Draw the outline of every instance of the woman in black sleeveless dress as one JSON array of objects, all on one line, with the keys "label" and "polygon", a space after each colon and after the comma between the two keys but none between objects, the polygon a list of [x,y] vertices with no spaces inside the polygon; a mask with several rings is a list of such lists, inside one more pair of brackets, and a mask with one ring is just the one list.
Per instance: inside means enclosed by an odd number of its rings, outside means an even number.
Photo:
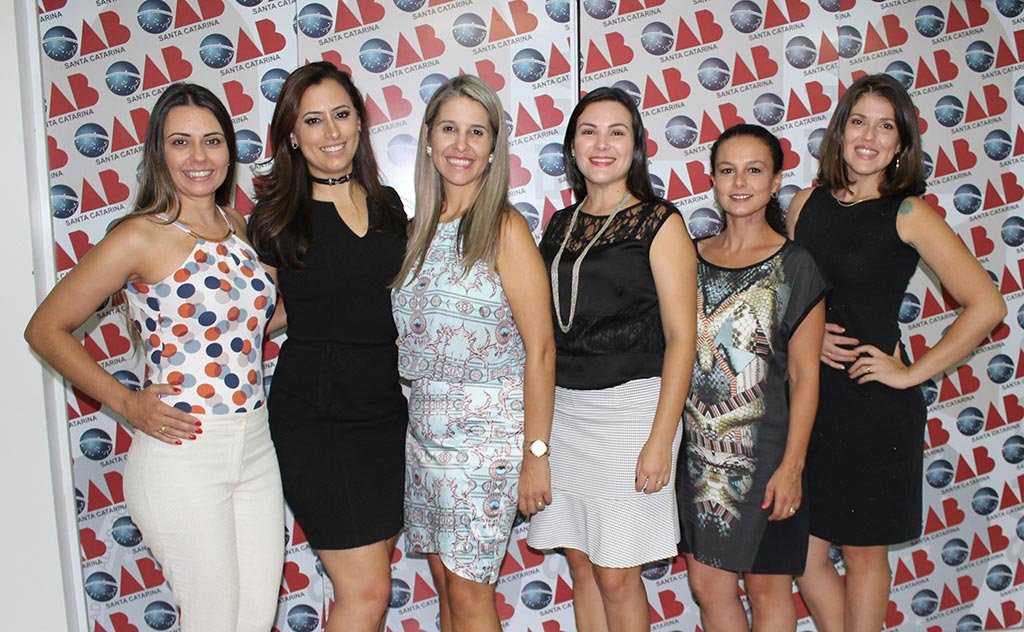
[{"label": "woman in black sleeveless dress", "polygon": [[[880,630],[887,610],[890,578],[888,546],[917,538],[921,535],[923,439],[926,409],[918,385],[965,357],[1006,314],[1002,298],[986,273],[947,224],[919,196],[925,188],[921,143],[914,106],[904,88],[888,75],[868,75],[853,83],[838,103],[821,148],[817,188],[800,191],[791,202],[787,223],[796,241],[811,252],[832,289],[827,299],[826,332],[821,354],[820,399],[806,464],[811,539],[805,573],[797,582],[820,630]],[[901,344],[897,317],[902,297],[920,257],[964,309],[933,349],[910,362]],[[841,545],[847,571],[845,586],[828,557],[829,542]]]}]

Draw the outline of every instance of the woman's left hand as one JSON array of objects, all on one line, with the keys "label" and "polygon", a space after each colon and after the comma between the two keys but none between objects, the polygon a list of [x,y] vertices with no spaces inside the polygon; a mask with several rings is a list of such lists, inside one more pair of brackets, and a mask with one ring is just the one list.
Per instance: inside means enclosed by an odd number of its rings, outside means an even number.
[{"label": "woman's left hand", "polygon": [[656,493],[668,485],[671,479],[672,452],[671,452],[672,443],[663,446],[647,441],[641,451],[637,460],[635,486],[635,491],[650,494]]},{"label": "woman's left hand", "polygon": [[769,521],[776,521],[790,518],[795,514],[802,501],[802,470],[782,463],[773,474],[766,486],[762,509],[772,507],[772,511],[768,518]]},{"label": "woman's left hand", "polygon": [[518,490],[518,509],[524,516],[531,516],[541,511],[552,502],[552,497],[550,481],[550,464],[547,456],[536,457],[528,453],[524,457],[522,471],[520,475]]},{"label": "woman's left hand", "polygon": [[903,390],[916,385],[910,374],[910,368],[904,364],[900,356],[900,346],[898,342],[892,355],[887,354],[873,345],[861,345],[852,350],[860,356],[851,366],[848,370],[849,376],[860,384],[871,382],[878,382],[893,388]]}]

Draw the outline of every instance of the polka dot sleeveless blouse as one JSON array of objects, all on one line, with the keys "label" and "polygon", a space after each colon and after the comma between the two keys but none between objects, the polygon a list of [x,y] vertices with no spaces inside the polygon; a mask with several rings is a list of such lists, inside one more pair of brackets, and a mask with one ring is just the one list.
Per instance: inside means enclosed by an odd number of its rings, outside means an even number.
[{"label": "polka dot sleeveless blouse", "polygon": [[181,223],[173,222],[175,226],[196,238],[196,244],[179,268],[156,284],[130,282],[125,287],[130,316],[141,337],[146,358],[147,383],[166,383],[182,388],[181,394],[164,396],[164,402],[184,411],[199,414],[223,414],[252,411],[264,404],[262,349],[265,326],[275,307],[276,291],[274,284],[252,249],[233,233],[221,242],[209,241],[197,236]]}]

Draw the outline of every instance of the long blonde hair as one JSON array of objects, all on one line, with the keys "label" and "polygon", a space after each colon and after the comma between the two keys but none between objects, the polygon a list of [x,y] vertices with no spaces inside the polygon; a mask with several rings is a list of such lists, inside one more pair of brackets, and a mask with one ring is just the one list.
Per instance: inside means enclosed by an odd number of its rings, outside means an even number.
[{"label": "long blonde hair", "polygon": [[451,78],[435,92],[427,106],[420,132],[415,167],[415,214],[412,221],[412,229],[402,267],[392,286],[398,287],[404,284],[411,272],[418,273],[422,266],[429,246],[434,236],[445,199],[443,181],[427,153],[429,138],[442,105],[454,97],[466,97],[480,104],[486,110],[494,141],[492,149],[493,160],[485,169],[472,201],[459,226],[458,242],[464,272],[468,272],[476,262],[481,261],[496,270],[504,214],[512,209],[508,201],[509,173],[508,148],[508,134],[504,122],[504,112],[498,96],[486,83],[471,74]]}]

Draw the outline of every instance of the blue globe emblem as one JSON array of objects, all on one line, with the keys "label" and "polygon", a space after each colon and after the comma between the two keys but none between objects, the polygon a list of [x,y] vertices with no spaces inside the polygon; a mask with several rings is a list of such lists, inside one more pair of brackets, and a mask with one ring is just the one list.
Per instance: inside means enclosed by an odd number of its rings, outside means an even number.
[{"label": "blue globe emblem", "polygon": [[178,612],[176,608],[172,605],[164,601],[154,601],[147,606],[144,611],[144,619],[147,625],[154,630],[162,631],[171,629],[176,624]]},{"label": "blue globe emblem", "polygon": [[956,97],[952,95],[945,95],[937,101],[934,112],[937,121],[945,127],[953,127],[959,124],[963,118],[965,111],[962,102]]},{"label": "blue globe emblem", "polygon": [[813,42],[808,38],[804,36],[797,36],[792,39],[786,44],[785,51],[785,56],[790,65],[798,69],[805,69],[813,65],[817,57],[817,50]]},{"label": "blue globe emblem", "polygon": [[1005,461],[1015,465],[1024,462],[1024,438],[1020,435],[1015,435],[1008,438],[1004,443],[1002,447],[1002,455]]},{"label": "blue globe emblem", "polygon": [[983,146],[986,156],[991,159],[997,161],[1003,160],[1009,156],[1013,148],[1013,144],[1009,134],[1003,130],[996,129],[990,132],[985,137]]},{"label": "blue globe emblem", "polygon": [[141,390],[142,386],[140,379],[133,372],[126,370],[118,370],[112,376],[125,387],[133,391],[137,391]]},{"label": "blue globe emblem", "polygon": [[394,54],[390,45],[382,39],[374,38],[366,41],[360,48],[359,55],[359,61],[363,68],[369,72],[377,73],[381,73],[387,70],[392,65],[394,58]]},{"label": "blue globe emblem", "polygon": [[955,632],[980,632],[984,629],[982,620],[977,615],[971,614],[967,614],[959,620],[956,625]]},{"label": "blue globe emblem", "polygon": [[982,204],[983,200],[980,189],[974,185],[968,183],[957,188],[954,193],[954,206],[957,211],[965,215],[969,215],[974,213],[979,210]]},{"label": "blue globe emblem", "polygon": [[1020,540],[1024,541],[1024,514],[1018,520],[1015,530],[1017,536]]},{"label": "blue globe emblem", "polygon": [[82,433],[79,442],[79,446],[82,454],[91,460],[98,461],[105,459],[113,451],[113,442],[109,434],[98,428],[91,428]]},{"label": "blue globe emblem", "polygon": [[315,557],[315,561],[314,568],[317,573],[319,577],[325,577],[325,570],[322,561],[319,557]]},{"label": "blue globe emblem", "polygon": [[925,589],[916,593],[912,599],[911,604],[911,610],[918,616],[928,616],[934,613],[938,609],[939,601],[937,594],[933,591],[929,589]]},{"label": "blue globe emblem", "polygon": [[42,46],[44,51],[48,57],[56,61],[61,62],[69,60],[77,53],[78,47],[78,41],[73,31],[63,26],[56,26],[47,30],[42,39]]},{"label": "blue globe emblem", "polygon": [[99,125],[94,123],[86,123],[78,128],[74,137],[74,144],[79,153],[87,157],[95,158],[105,153],[109,146],[109,137],[105,129]]},{"label": "blue globe emblem", "polygon": [[50,200],[52,213],[55,218],[64,219],[72,216],[79,209],[79,200],[75,191],[66,185],[56,185],[50,188]]},{"label": "blue globe emblem", "polygon": [[779,190],[778,201],[784,213],[788,211],[790,205],[793,197],[800,190],[799,186],[790,184],[784,186]]},{"label": "blue globe emblem", "polygon": [[507,135],[511,138],[514,132],[514,121],[510,113],[503,110],[503,119]]},{"label": "blue globe emblem", "polygon": [[452,33],[458,43],[464,47],[471,48],[478,46],[484,42],[487,36],[487,26],[485,21],[479,16],[473,13],[466,13],[457,17],[452,27]]},{"label": "blue globe emblem", "polygon": [[921,303],[917,296],[911,293],[905,293],[902,300],[898,316],[899,322],[906,324],[910,323],[917,319],[921,311]]},{"label": "blue globe emblem", "polygon": [[926,152],[922,152],[923,158],[923,163],[925,174],[926,179],[930,178],[933,172],[934,168],[934,161],[930,154]]},{"label": "blue globe emblem", "polygon": [[85,589],[88,596],[95,601],[104,602],[109,601],[115,597],[118,591],[118,586],[114,577],[107,573],[102,571],[91,573],[85,580]]},{"label": "blue globe emblem", "polygon": [[86,501],[83,493],[77,488],[75,488],[75,497],[76,515],[81,514],[86,508]]},{"label": "blue globe emblem", "polygon": [[996,0],[996,6],[998,11],[1003,17],[1012,18],[1019,16],[1024,10],[1024,0]]},{"label": "blue globe emblem", "polygon": [[633,100],[635,105],[639,108],[641,105],[642,97],[642,93],[639,87],[634,82],[627,80],[621,80],[614,83],[613,87],[620,89],[627,93]]},{"label": "blue globe emblem", "polygon": [[667,561],[659,561],[656,562],[645,564],[642,569],[642,577],[645,579],[654,581],[662,578],[667,575],[671,567],[671,563]]},{"label": "blue globe emblem", "polygon": [[276,103],[283,88],[284,83],[290,73],[286,70],[282,68],[272,68],[263,74],[260,80],[260,90],[263,95],[268,101]]},{"label": "blue globe emblem", "polygon": [[438,73],[432,73],[423,78],[420,83],[419,90],[419,96],[424,103],[427,103],[440,86],[444,84],[449,79],[445,75]]},{"label": "blue globe emblem", "polygon": [[846,24],[838,28],[838,44],[837,51],[840,56],[845,59],[849,59],[855,57],[860,53],[863,43],[863,38],[860,32],[855,28]]},{"label": "blue globe emblem", "polygon": [[562,154],[562,145],[556,142],[545,145],[541,150],[539,154],[538,163],[542,171],[549,176],[559,176],[563,175],[565,171],[565,167]]},{"label": "blue globe emblem", "polygon": [[730,14],[730,20],[734,28],[738,31],[746,34],[754,32],[761,26],[763,19],[763,14],[762,10],[758,4],[750,0],[741,0],[733,5]]},{"label": "blue globe emblem", "polygon": [[545,10],[548,16],[557,23],[568,23],[571,18],[571,7],[570,2],[563,0],[545,0]]},{"label": "blue globe emblem", "polygon": [[935,403],[938,397],[938,389],[937,384],[932,380],[930,379],[919,385],[927,407]]},{"label": "blue globe emblem", "polygon": [[656,56],[665,55],[673,49],[675,42],[675,37],[671,27],[661,22],[656,21],[646,25],[642,31],[641,38],[641,44],[645,51]]},{"label": "blue globe emblem", "polygon": [[420,9],[425,4],[426,0],[394,0],[395,6],[401,10],[407,12],[414,12]]},{"label": "blue globe emblem", "polygon": [[139,6],[137,13],[137,20],[141,28],[145,31],[151,34],[160,34],[170,28],[173,22],[173,13],[169,5],[162,0],[147,0]]},{"label": "blue globe emblem", "polygon": [[553,592],[548,584],[539,580],[535,580],[526,584],[523,588],[521,594],[521,600],[526,607],[532,610],[541,610],[547,607],[553,601]]},{"label": "blue globe emblem", "polygon": [[417,139],[408,134],[398,134],[389,141],[385,152],[388,159],[395,167],[411,167],[415,162],[417,147]]},{"label": "blue globe emblem", "polygon": [[693,119],[685,115],[676,115],[667,122],[665,130],[665,136],[668,142],[674,147],[680,149],[690,147],[697,140],[699,133],[699,129]]},{"label": "blue globe emblem", "polygon": [[762,125],[768,127],[778,124],[784,118],[786,111],[784,102],[778,95],[771,93],[766,93],[759,96],[755,101],[753,108],[753,113],[756,120]]},{"label": "blue globe emblem", "polygon": [[263,0],[236,0],[237,3],[242,6],[251,8],[259,5]]},{"label": "blue globe emblem", "polygon": [[943,459],[939,459],[930,464],[927,469],[926,476],[926,481],[932,488],[939,489],[947,486],[953,479],[955,472],[952,464],[947,460]]},{"label": "blue globe emblem", "polygon": [[889,63],[884,72],[898,81],[905,89],[909,90],[913,88],[915,76],[914,69],[906,62],[899,60]]},{"label": "blue globe emblem", "polygon": [[1024,105],[1024,75],[1015,82],[1014,91],[1014,98],[1019,104]]},{"label": "blue globe emblem", "polygon": [[1017,321],[1020,327],[1024,329],[1024,304],[1023,302],[1018,311],[1017,316]]},{"label": "blue globe emblem", "polygon": [[692,212],[687,223],[688,230],[694,239],[699,239],[711,236],[717,234],[721,229],[721,218],[717,212],[713,209],[705,207],[701,207]]},{"label": "blue globe emblem", "polygon": [[714,91],[720,90],[727,86],[731,77],[731,70],[728,64],[720,58],[712,57],[704,60],[700,65],[697,72],[698,82],[706,89]]},{"label": "blue globe emblem", "polygon": [[141,75],[137,67],[126,61],[118,61],[111,65],[107,70],[105,76],[105,81],[109,90],[116,95],[121,96],[127,96],[134,93],[139,87],[141,83]]},{"label": "blue globe emblem", "polygon": [[995,511],[998,507],[999,497],[997,492],[992,487],[983,487],[974,493],[972,500],[972,508],[975,513],[979,515],[987,515]]},{"label": "blue globe emblem", "polygon": [[656,197],[663,199],[666,193],[666,188],[663,180],[656,175],[649,173],[649,180]]},{"label": "blue globe emblem", "polygon": [[987,42],[979,40],[970,44],[965,53],[965,61],[970,69],[980,73],[989,70],[995,62],[995,51]]},{"label": "blue globe emblem", "polygon": [[201,41],[199,49],[200,57],[204,64],[211,68],[222,68],[231,63],[234,55],[234,46],[229,38],[221,34],[214,33],[207,36]]},{"label": "blue globe emblem", "polygon": [[531,231],[536,231],[539,229],[541,221],[541,215],[533,205],[525,202],[520,202],[513,205],[517,211],[526,219]]},{"label": "blue globe emblem", "polygon": [[320,617],[317,611],[310,606],[305,604],[299,604],[290,609],[286,616],[286,621],[289,628],[292,632],[312,632],[320,627]]},{"label": "blue globe emblem", "polygon": [[984,416],[981,410],[975,407],[967,407],[959,413],[956,424],[959,432],[965,436],[972,436],[978,433],[982,428],[984,424]]},{"label": "blue globe emblem", "polygon": [[954,567],[958,566],[966,561],[969,555],[969,547],[965,540],[958,538],[954,538],[944,544],[941,554],[942,561],[948,566]]},{"label": "blue globe emblem", "polygon": [[1008,588],[1013,580],[1013,573],[1009,566],[1002,564],[998,564],[990,569],[986,575],[986,584],[991,591],[1000,592]]},{"label": "blue globe emblem", "polygon": [[816,159],[820,159],[820,149],[826,133],[826,128],[817,128],[808,136],[807,147],[809,153]]},{"label": "blue globe emblem", "polygon": [[547,70],[547,62],[542,53],[532,48],[525,48],[516,53],[512,61],[512,69],[515,76],[522,81],[529,83],[537,81],[543,77]]},{"label": "blue globe emblem", "polygon": [[597,19],[606,19],[610,17],[614,14],[617,7],[617,2],[610,0],[584,0],[583,7],[586,13],[591,17]]},{"label": "blue globe emblem", "polygon": [[126,515],[118,518],[111,527],[111,537],[120,545],[126,547],[132,547],[136,546],[142,542],[142,535],[140,530],[134,523],[131,517]]},{"label": "blue globe emblem", "polygon": [[921,8],[916,14],[914,23],[917,30],[922,37],[935,38],[943,32],[945,25],[945,17],[942,11],[933,5],[928,5]]},{"label": "blue globe emblem", "polygon": [[253,163],[260,158],[263,150],[263,144],[261,139],[257,133],[251,130],[241,129],[236,132],[236,142],[239,162],[245,164]]},{"label": "blue globe emblem", "polygon": [[401,579],[397,578],[392,578],[391,583],[391,592],[389,602],[389,608],[395,609],[403,607],[408,604],[412,596],[412,592],[408,583]]},{"label": "blue globe emblem", "polygon": [[824,10],[830,12],[838,12],[841,8],[841,0],[818,0],[819,6]]},{"label": "blue globe emblem", "polygon": [[333,26],[333,16],[329,9],[323,5],[318,3],[312,3],[304,6],[298,13],[296,19],[296,23],[299,31],[309,38],[320,38],[325,36],[330,33]]},{"label": "blue globe emblem", "polygon": [[842,549],[837,545],[833,544],[829,547],[828,556],[830,561],[834,564],[836,564],[843,560]]},{"label": "blue globe emblem", "polygon": [[1018,247],[1024,244],[1024,218],[1015,215],[1007,218],[1002,225],[1000,235],[1005,244],[1011,247]]},{"label": "blue globe emblem", "polygon": [[1012,359],[1006,354],[998,354],[989,360],[987,368],[987,374],[990,380],[998,385],[1007,382],[1013,377],[1014,369],[1014,364]]}]

